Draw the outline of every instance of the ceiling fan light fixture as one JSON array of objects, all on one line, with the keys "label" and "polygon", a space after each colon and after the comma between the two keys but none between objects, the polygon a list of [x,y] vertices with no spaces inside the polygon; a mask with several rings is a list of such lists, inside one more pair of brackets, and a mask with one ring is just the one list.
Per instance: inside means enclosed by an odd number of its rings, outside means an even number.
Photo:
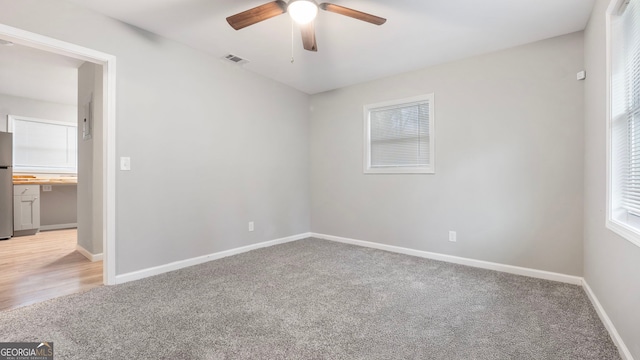
[{"label": "ceiling fan light fixture", "polygon": [[293,0],[289,2],[287,7],[287,11],[293,20],[298,24],[302,25],[307,24],[315,19],[318,12],[318,7],[314,0]]}]

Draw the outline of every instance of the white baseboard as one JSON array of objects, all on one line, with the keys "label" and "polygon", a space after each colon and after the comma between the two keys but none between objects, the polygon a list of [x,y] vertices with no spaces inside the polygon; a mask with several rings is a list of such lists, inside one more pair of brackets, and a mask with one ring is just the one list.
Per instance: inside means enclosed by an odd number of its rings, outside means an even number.
[{"label": "white baseboard", "polygon": [[62,229],[66,229],[77,228],[77,223],[67,223],[69,224],[65,224],[45,225],[41,225],[39,228],[40,231],[59,230]]},{"label": "white baseboard", "polygon": [[620,355],[623,360],[633,360],[633,357],[620,336],[616,329],[611,320],[608,316],[592,290],[584,278],[583,280],[582,285],[587,295],[595,309],[597,313],[618,349]]},{"label": "white baseboard", "polygon": [[162,265],[127,273],[116,276],[116,284],[119,284],[144,278],[172,271],[218,259],[246,252],[257,249],[276,245],[299,240],[311,237],[309,232],[300,234],[250,245],[201,256],[174,262]]},{"label": "white baseboard", "polygon": [[76,250],[92,262],[99,261],[103,260],[103,253],[95,254],[93,254],[80,245],[76,243]]},{"label": "white baseboard", "polygon": [[578,285],[582,285],[582,277],[557,273],[534,269],[515,266],[491,262],[455,256],[417,250],[389,245],[347,238],[323,234],[311,233],[311,237],[372,248],[409,255],[436,260],[463,265],[480,268],[499,271],[508,273],[549,280]]}]

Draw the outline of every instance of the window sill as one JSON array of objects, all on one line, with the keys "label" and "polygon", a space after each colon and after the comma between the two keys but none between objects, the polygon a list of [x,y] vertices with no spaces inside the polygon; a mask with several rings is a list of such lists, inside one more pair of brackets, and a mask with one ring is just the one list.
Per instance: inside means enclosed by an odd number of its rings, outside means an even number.
[{"label": "window sill", "polygon": [[39,175],[46,174],[51,175],[70,176],[74,176],[77,174],[77,170],[73,169],[57,169],[53,168],[49,169],[36,168],[18,167],[13,167],[13,174],[35,174]]},{"label": "window sill", "polygon": [[366,174],[435,174],[435,170],[431,167],[427,168],[428,167],[417,167],[413,168],[407,167],[392,167],[388,168],[366,168],[362,171]]},{"label": "window sill", "polygon": [[640,229],[636,229],[624,223],[609,219],[606,222],[606,227],[610,230],[637,246],[640,247]]}]

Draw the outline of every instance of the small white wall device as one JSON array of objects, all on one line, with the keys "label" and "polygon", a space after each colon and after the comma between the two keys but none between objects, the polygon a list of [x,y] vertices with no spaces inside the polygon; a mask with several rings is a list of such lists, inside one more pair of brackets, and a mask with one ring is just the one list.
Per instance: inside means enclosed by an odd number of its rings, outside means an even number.
[{"label": "small white wall device", "polygon": [[577,73],[577,80],[585,80],[586,78],[586,72],[587,71],[583,70]]}]

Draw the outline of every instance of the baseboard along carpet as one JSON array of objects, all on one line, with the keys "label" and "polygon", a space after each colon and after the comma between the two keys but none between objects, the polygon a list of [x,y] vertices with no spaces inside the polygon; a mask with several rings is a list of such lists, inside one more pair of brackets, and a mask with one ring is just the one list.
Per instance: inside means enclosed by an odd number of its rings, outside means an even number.
[{"label": "baseboard along carpet", "polygon": [[26,307],[0,313],[0,341],[53,341],[56,359],[411,359],[620,359],[617,350],[581,287],[448,263],[316,239],[306,239],[249,252],[164,274],[115,286],[108,286]]}]

